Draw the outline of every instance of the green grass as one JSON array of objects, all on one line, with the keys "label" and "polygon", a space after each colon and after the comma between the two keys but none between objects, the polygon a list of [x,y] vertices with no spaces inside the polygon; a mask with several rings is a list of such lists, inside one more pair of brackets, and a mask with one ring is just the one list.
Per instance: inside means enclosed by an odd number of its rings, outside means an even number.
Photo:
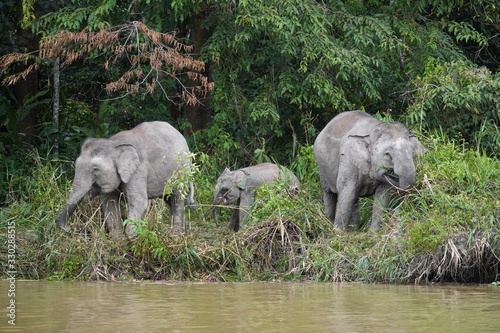
[{"label": "green grass", "polygon": [[[214,185],[221,167],[214,158],[202,154],[197,159],[196,194],[200,207],[192,212],[186,208],[186,218],[189,228],[189,234],[175,234],[168,223],[168,210],[162,200],[153,200],[145,220],[135,221],[140,234],[134,243],[117,242],[109,238],[105,231],[97,201],[84,200],[69,223],[72,233],[64,233],[57,229],[55,221],[66,200],[71,183],[59,167],[60,163],[44,159],[34,153],[29,156],[31,169],[16,176],[16,184],[23,184],[18,188],[10,187],[8,195],[8,205],[0,211],[0,242],[6,244],[8,222],[16,221],[16,261],[17,276],[24,279],[129,281],[135,279],[156,279],[202,281],[350,281],[396,283],[459,282],[490,283],[498,284],[500,249],[500,162],[463,147],[440,135],[425,140],[429,151],[418,162],[417,182],[409,192],[393,200],[392,209],[385,214],[381,231],[377,233],[366,230],[366,220],[370,214],[370,200],[364,200],[362,205],[363,229],[353,232],[335,231],[324,215],[316,167],[312,160],[312,147],[301,147],[297,161],[291,166],[301,179],[303,188],[297,196],[291,197],[284,183],[260,189],[247,226],[237,234],[228,230],[229,209],[220,208],[221,225],[216,226],[211,215]],[[7,276],[7,267],[1,267],[0,275]],[[6,262],[6,250],[0,253],[2,262]]]}]

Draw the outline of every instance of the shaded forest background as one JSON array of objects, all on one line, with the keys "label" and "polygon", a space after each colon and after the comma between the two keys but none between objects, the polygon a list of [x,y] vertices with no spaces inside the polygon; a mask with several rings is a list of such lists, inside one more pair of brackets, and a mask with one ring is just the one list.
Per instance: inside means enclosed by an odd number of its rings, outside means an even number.
[{"label": "shaded forest background", "polygon": [[[0,0],[0,243],[11,241],[11,224],[15,225],[17,278],[58,280],[73,279],[112,281],[150,279],[209,281],[295,280],[389,282],[467,282],[500,284],[500,128],[500,5],[495,0],[240,0],[71,0]],[[190,232],[181,236],[173,234],[167,221],[167,210],[160,200],[153,200],[145,218],[137,222],[138,240],[131,244],[120,244],[107,237],[96,200],[85,200],[71,221],[72,234],[61,233],[54,223],[70,190],[76,156],[85,137],[105,137],[148,120],[168,120],[185,135],[196,158],[195,184],[199,209],[186,213]],[[428,149],[424,157],[417,160],[417,181],[410,191],[394,200],[384,217],[382,232],[343,232],[332,228],[323,211],[319,181],[312,149],[313,140],[331,118],[344,110],[362,109],[384,120],[396,120],[406,123]],[[292,168],[302,182],[302,193],[292,200],[281,186],[260,189],[250,219],[243,232],[229,232],[225,223],[216,226],[211,215],[214,183],[224,167],[234,168],[271,160]],[[370,199],[361,202],[362,221],[370,216]],[[221,221],[229,220],[230,209],[221,209]],[[8,276],[7,266],[1,267],[0,276]],[[0,251],[0,257],[7,263],[7,251]]]},{"label": "shaded forest background", "polygon": [[341,1],[287,0],[246,1],[196,0],[81,0],[65,1],[43,0],[0,0],[0,64],[1,68],[0,121],[1,198],[4,203],[14,172],[24,169],[26,150],[37,148],[41,155],[70,161],[76,158],[84,137],[105,137],[149,119],[170,121],[187,136],[193,151],[219,155],[223,165],[241,166],[272,159],[290,166],[300,147],[312,144],[316,135],[333,116],[345,110],[360,109],[387,119],[401,120],[422,135],[436,130],[488,156],[498,158],[500,142],[500,8],[494,0],[465,1],[461,0]]}]

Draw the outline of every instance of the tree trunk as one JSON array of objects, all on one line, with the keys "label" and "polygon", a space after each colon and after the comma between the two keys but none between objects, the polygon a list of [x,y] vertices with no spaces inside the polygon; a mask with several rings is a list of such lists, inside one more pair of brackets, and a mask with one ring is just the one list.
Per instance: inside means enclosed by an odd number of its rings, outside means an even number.
[{"label": "tree trunk", "polygon": [[[23,106],[25,100],[30,97],[36,95],[38,91],[38,73],[35,71],[31,71],[25,78],[20,80],[14,85],[13,89],[17,104],[18,109]],[[29,143],[33,143],[36,136],[36,130],[38,123],[38,110],[36,107],[31,109],[25,117],[19,120],[17,141],[18,144]],[[18,27],[16,34],[16,42],[17,52],[27,53],[38,49],[38,38],[29,31]],[[17,6],[17,22],[21,22],[23,17],[22,1],[18,0]],[[16,68],[16,72],[21,72],[33,63],[29,62],[28,63],[20,65]]]},{"label": "tree trunk", "polygon": [[[53,82],[54,86],[53,107],[53,122],[59,133],[59,115],[60,105],[59,107],[60,101],[60,59],[59,57],[54,60],[54,69]],[[58,159],[59,151],[59,142],[57,138],[53,141],[53,157]]]},{"label": "tree trunk", "polygon": [[[195,132],[201,129],[207,128],[211,118],[210,98],[207,94],[206,98],[200,98],[201,104],[195,106],[183,105],[183,116],[192,126],[191,131]],[[202,27],[205,20],[209,13],[208,6],[204,5],[199,13],[195,14],[191,17],[190,28],[190,37],[193,43],[193,53],[195,58],[199,57],[202,48],[212,33],[212,31],[207,30]],[[209,64],[205,64],[205,72],[200,73],[210,78],[210,73]],[[198,84],[188,79],[186,86],[189,87],[195,86]]]}]

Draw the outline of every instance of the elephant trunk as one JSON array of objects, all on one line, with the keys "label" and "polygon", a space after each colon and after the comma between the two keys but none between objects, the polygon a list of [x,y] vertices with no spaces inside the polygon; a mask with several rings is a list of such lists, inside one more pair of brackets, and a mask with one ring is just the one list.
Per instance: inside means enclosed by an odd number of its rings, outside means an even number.
[{"label": "elephant trunk", "polygon": [[84,181],[80,180],[75,176],[71,192],[65,207],[61,213],[58,220],[58,227],[63,230],[68,231],[66,224],[67,220],[69,219],[76,209],[79,204],[87,193],[91,190],[92,184],[90,180]]},{"label": "elephant trunk", "polygon": [[218,205],[220,205],[221,199],[221,198],[219,195],[219,193],[216,193],[216,194],[213,201],[213,214],[215,222],[215,223],[218,227],[219,224],[218,211]]},{"label": "elephant trunk", "polygon": [[403,167],[399,166],[400,167],[396,166],[394,170],[395,174],[398,175],[399,179],[397,186],[398,188],[402,189],[406,189],[413,185],[415,181],[416,175],[416,170],[413,161],[409,161],[411,162],[403,165],[402,163]]},{"label": "elephant trunk", "polygon": [[66,222],[76,209],[78,205],[78,203],[73,203],[75,204],[67,204],[66,206],[61,213],[58,220],[58,227],[63,230],[65,231],[69,231],[67,227],[66,226]]}]

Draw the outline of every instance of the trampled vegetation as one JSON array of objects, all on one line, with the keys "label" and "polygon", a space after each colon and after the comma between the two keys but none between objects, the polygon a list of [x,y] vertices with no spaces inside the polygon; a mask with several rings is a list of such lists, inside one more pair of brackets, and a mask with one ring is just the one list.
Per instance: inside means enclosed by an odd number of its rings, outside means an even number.
[{"label": "trampled vegetation", "polygon": [[[451,281],[488,283],[499,281],[500,243],[500,129],[500,8],[494,1],[426,0],[399,1],[231,0],[158,0],[130,2],[76,0],[62,5],[52,1],[0,0],[0,76],[0,242],[7,244],[9,227],[15,224],[17,270],[19,278],[103,280],[156,279],[210,281],[293,280],[419,283]],[[153,201],[145,220],[135,221],[141,234],[133,244],[111,241],[103,227],[97,201],[86,200],[70,221],[71,235],[57,230],[55,221],[70,191],[74,161],[85,137],[106,137],[150,119],[169,121],[186,136],[192,152],[196,154],[196,196],[201,208],[186,213],[191,231],[185,235],[174,234],[165,222],[168,212],[162,201]],[[379,233],[368,232],[364,226],[352,233],[335,231],[324,215],[312,145],[321,128],[336,114],[358,108],[385,120],[403,121],[419,137],[428,150],[417,166],[417,181],[413,188],[395,199]],[[303,190],[295,199],[285,195],[281,186],[261,189],[248,228],[238,233],[229,232],[227,225],[215,226],[211,213],[215,181],[225,167],[237,168],[267,161],[276,162],[292,169],[302,182]],[[362,212],[365,222],[370,215],[368,198]],[[221,220],[230,218],[227,209],[221,209]],[[8,253],[1,248],[2,261]]]}]

